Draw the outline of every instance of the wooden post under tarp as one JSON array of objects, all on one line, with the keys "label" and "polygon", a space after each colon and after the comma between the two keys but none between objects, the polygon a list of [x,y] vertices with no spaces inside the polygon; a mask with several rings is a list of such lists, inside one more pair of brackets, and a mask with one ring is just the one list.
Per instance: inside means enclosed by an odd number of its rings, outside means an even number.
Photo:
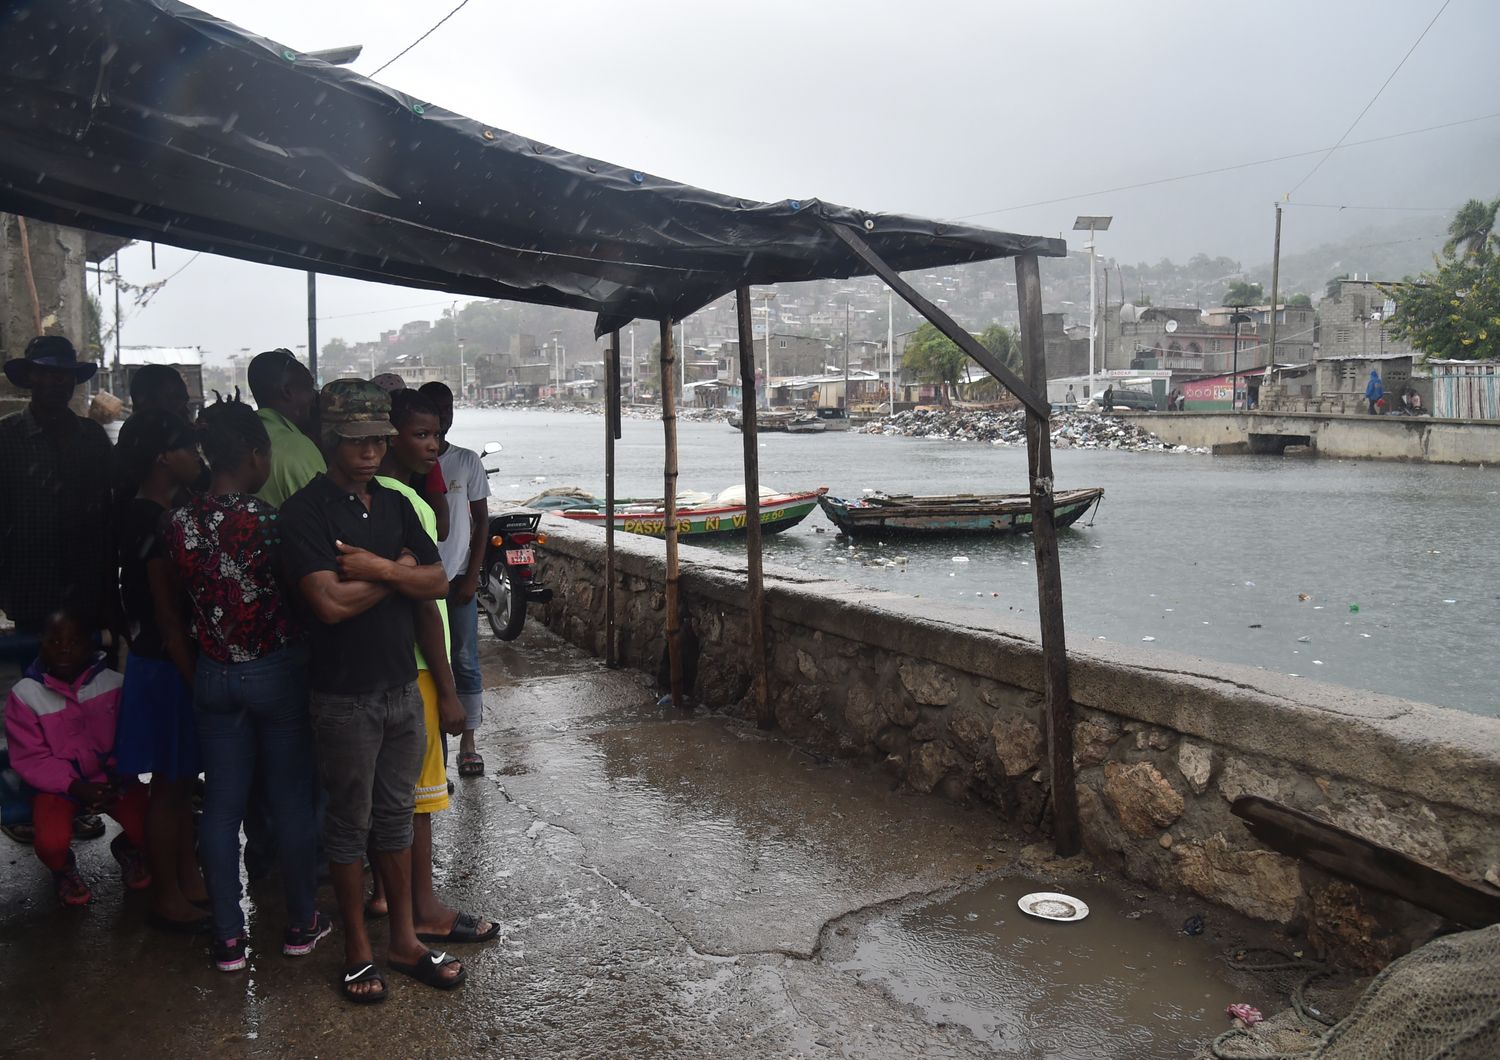
[{"label": "wooden post under tarp", "polygon": [[1042,329],[1039,267],[1036,254],[1017,255],[1016,263],[1021,345],[1024,357],[1024,381],[949,316],[912,287],[850,227],[825,220],[824,227],[848,246],[853,253],[944,335],[972,357],[1025,405],[1033,538],[1038,578],[1038,601],[1043,661],[1047,739],[1054,815],[1055,849],[1060,856],[1074,856],[1081,847],[1074,766],[1071,704],[1065,643],[1060,568],[1055,527],[1050,434],[1050,403],[1046,397],[1046,371]]},{"label": "wooden post under tarp", "polygon": [[750,667],[757,725],[764,729],[774,727],[774,714],[769,704],[766,644],[766,618],[761,550],[762,546],[759,497],[758,446],[752,310],[748,285],[736,289],[739,344],[739,364],[742,396],[741,407],[746,503],[746,531],[748,608],[750,640]]},{"label": "wooden post under tarp", "polygon": [[[1078,853],[1081,843],[1073,754],[1073,725],[1065,637],[1061,574],[1054,517],[1053,476],[1049,418],[1026,409],[1026,430],[1034,551],[1037,571],[1039,614],[1043,661],[1047,743],[1053,807],[1055,848],[1059,856],[1068,857]],[[1033,253],[1016,257],[1017,291],[1025,381],[1034,395],[1046,394],[1046,370],[1042,326],[1042,300],[1038,261]]]},{"label": "wooden post under tarp", "polygon": [[605,373],[606,402],[605,477],[605,537],[606,541],[605,586],[605,649],[606,665],[611,668],[618,666],[616,633],[616,579],[614,542],[615,480],[615,441],[620,435],[620,350],[619,331],[610,334]]},{"label": "wooden post under tarp", "polygon": [[679,592],[679,547],[676,514],[676,500],[678,472],[676,418],[673,371],[674,367],[673,328],[671,319],[663,319],[660,326],[660,375],[665,449],[663,510],[666,547],[666,576],[665,599],[670,688],[673,705],[681,709],[687,706],[684,696],[681,644],[681,614]]}]

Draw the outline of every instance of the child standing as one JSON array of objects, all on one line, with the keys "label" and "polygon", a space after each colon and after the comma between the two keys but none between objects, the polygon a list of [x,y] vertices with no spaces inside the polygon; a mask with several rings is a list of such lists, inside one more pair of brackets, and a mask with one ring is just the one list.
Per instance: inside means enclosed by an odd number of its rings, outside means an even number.
[{"label": "child standing", "polygon": [[125,886],[136,891],[151,886],[143,854],[147,791],[136,779],[117,776],[112,756],[122,677],[105,666],[104,656],[92,649],[89,632],[77,616],[67,611],[52,614],[43,623],[39,658],[12,690],[6,702],[5,724],[13,769],[36,791],[32,806],[36,855],[53,873],[55,890],[63,904],[80,907],[92,899],[90,888],[78,872],[71,848],[74,818],[80,809],[110,815],[125,831],[111,843],[111,852],[120,864]]}]

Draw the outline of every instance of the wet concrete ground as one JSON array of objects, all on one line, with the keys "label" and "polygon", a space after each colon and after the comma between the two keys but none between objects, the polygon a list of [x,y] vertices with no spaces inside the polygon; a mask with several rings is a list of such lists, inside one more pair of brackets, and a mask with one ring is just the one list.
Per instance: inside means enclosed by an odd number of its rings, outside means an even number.
[{"label": "wet concrete ground", "polygon": [[[0,838],[0,1056],[787,1057],[1191,1057],[1226,1026],[1224,1005],[1245,1000],[1270,1012],[1282,1000],[1219,958],[1233,944],[1267,944],[1268,935],[1225,914],[1132,891],[1022,850],[1032,838],[1009,832],[988,813],[897,791],[869,765],[822,761],[732,720],[665,709],[640,675],[608,671],[533,624],[514,646],[483,639],[489,685],[481,744],[488,775],[459,781],[453,808],[437,821],[438,881],[449,900],[504,923],[499,943],[456,949],[470,969],[467,985],[449,995],[393,975],[386,1004],[358,1009],[341,1000],[335,985],[342,963],[338,931],[305,960],[279,955],[280,899],[274,882],[251,890],[251,968],[230,976],[212,970],[204,942],[150,931],[139,896],[122,897],[105,840],[77,847],[98,899],[88,910],[60,909],[31,851]],[[1094,912],[1080,924],[1054,924],[1024,917],[1014,903],[1026,891],[1056,889],[1083,896]],[[1207,913],[1211,929],[1190,938],[1179,927],[1193,913]]]}]

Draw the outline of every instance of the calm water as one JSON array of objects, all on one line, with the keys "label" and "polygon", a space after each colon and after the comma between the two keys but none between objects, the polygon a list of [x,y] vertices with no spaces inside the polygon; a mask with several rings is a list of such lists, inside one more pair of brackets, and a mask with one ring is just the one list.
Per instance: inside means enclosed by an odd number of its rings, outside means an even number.
[{"label": "calm water", "polygon": [[[1058,489],[1103,486],[1108,492],[1093,524],[1062,532],[1060,546],[1070,645],[1100,639],[1167,649],[1499,716],[1497,632],[1500,627],[1500,470],[1363,462],[1061,450],[1054,457]],[[1035,622],[1036,587],[1030,538],[843,546],[820,511],[792,531],[766,539],[767,560]],[[761,482],[782,491],[827,486],[835,495],[858,496],[862,489],[925,493],[1026,490],[1024,450],[971,443],[827,433],[813,436],[768,435],[761,438]],[[505,446],[493,484],[499,496],[523,498],[550,486],[575,485],[603,495],[603,420],[586,415],[504,410],[460,410],[453,436],[474,448],[493,438]],[[743,481],[741,435],[724,423],[679,424],[680,489],[712,492]],[[661,496],[661,423],[626,419],[616,450],[619,495]],[[904,567],[877,563],[906,556]]]}]

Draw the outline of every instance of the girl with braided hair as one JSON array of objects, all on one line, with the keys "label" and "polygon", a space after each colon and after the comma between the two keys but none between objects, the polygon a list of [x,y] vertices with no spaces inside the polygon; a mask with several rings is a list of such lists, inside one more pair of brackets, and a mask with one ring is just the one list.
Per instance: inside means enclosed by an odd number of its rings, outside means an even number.
[{"label": "girl with braided hair", "polygon": [[307,705],[306,660],[278,574],[278,510],[254,496],[270,475],[270,443],[265,426],[254,410],[236,398],[206,406],[198,420],[199,443],[212,471],[209,491],[168,515],[161,538],[179,588],[177,599],[190,601],[196,644],[189,643],[184,614],[173,619],[173,658],[193,683],[195,712],[206,783],[199,851],[212,908],[214,964],[223,972],[239,971],[247,966],[247,941],[241,899],[239,833],[256,771],[263,776],[280,858],[288,918],[282,949],[285,956],[306,956],[331,929],[331,920],[315,908],[317,831],[315,763]]}]

